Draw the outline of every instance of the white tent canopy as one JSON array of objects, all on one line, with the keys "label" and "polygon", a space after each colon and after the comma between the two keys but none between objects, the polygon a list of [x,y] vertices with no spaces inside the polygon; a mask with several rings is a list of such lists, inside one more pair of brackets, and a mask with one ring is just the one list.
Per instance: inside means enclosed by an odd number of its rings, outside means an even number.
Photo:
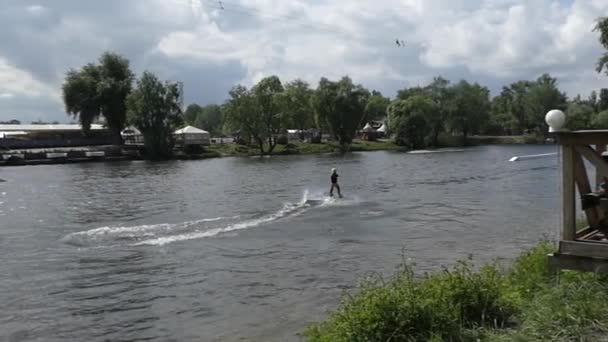
[{"label": "white tent canopy", "polygon": [[385,126],[384,122],[380,128],[378,128],[377,132],[384,133],[386,133],[387,129],[386,124]]},{"label": "white tent canopy", "polygon": [[138,129],[133,126],[130,126],[126,128],[121,132],[121,135],[125,136],[128,135],[141,135],[141,133]]},{"label": "white tent canopy", "polygon": [[210,144],[210,133],[204,130],[191,126],[187,126],[174,132],[174,134],[178,140],[180,142],[184,145],[206,145]]},{"label": "white tent canopy", "polygon": [[362,130],[364,132],[373,132],[375,131],[373,127],[368,123],[367,123]]}]

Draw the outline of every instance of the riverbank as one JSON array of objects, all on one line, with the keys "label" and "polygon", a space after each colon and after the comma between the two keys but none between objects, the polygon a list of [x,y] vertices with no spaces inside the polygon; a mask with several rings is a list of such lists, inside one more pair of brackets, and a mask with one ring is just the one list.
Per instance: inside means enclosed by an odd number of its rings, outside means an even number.
[{"label": "riverbank", "polygon": [[339,307],[323,322],[311,326],[306,332],[307,339],[314,342],[329,341],[517,341],[595,341],[608,334],[608,277],[587,273],[563,271],[558,282],[547,265],[547,254],[555,251],[555,245],[544,242],[515,260],[511,267],[505,268],[495,263],[486,265],[477,270],[471,263],[463,262],[448,270],[416,277],[412,266],[407,264],[391,280],[371,279],[365,281],[355,296],[345,296]]},{"label": "riverbank", "polygon": [[[141,146],[84,146],[76,147],[16,150],[0,152],[0,166],[13,166],[30,165],[75,163],[101,161],[142,160]],[[195,160],[233,156],[258,156],[260,152],[258,147],[234,144],[212,144],[204,149],[201,153],[193,154],[188,154],[178,150],[172,158],[176,160]],[[286,155],[336,153],[341,152],[339,144],[333,142],[316,144],[312,143],[292,143],[285,145],[277,145],[273,151],[272,155]],[[532,136],[470,136],[466,146],[496,145],[539,144],[543,142],[537,138]],[[357,140],[346,151],[351,152],[374,151],[399,151],[406,152],[408,149],[389,140],[373,141],[363,141]],[[453,148],[462,146],[462,137],[444,135],[439,138],[439,148]]]},{"label": "riverbank", "polygon": [[[336,143],[322,143],[318,144],[308,143],[291,143],[287,145],[277,145],[273,151],[273,155],[309,154],[332,153],[340,152],[340,146]],[[494,145],[513,145],[536,144],[543,144],[542,140],[535,136],[471,136],[467,138],[467,146]],[[357,140],[349,147],[348,152],[375,151],[409,151],[406,147],[400,146],[389,140],[373,141],[365,141]],[[216,152],[224,156],[255,156],[260,154],[259,148],[252,146],[248,146],[233,144],[225,144],[221,145],[211,145],[208,149],[209,152]],[[451,148],[462,147],[462,136],[453,136],[443,135],[439,137],[439,146],[436,148]]]}]

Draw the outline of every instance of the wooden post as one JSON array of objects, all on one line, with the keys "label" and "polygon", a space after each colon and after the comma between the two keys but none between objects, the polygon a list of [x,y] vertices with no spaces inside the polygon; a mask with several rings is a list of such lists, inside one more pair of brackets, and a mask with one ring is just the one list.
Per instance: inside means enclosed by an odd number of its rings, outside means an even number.
[{"label": "wooden post", "polygon": [[[603,177],[602,176],[597,168],[596,169],[596,190],[600,190],[600,186],[603,181]],[[597,153],[601,156],[602,153],[606,151],[606,145],[601,144],[597,144],[595,150],[596,148]]]},{"label": "wooden post", "polygon": [[[580,154],[575,150],[573,153],[574,177],[575,177],[576,185],[579,191],[581,198],[585,195],[591,193],[591,188],[589,180],[583,160]],[[595,207],[585,209],[586,218],[589,226],[595,229],[599,228],[599,223],[600,219],[598,213],[597,207]]]},{"label": "wooden post", "polygon": [[568,241],[574,240],[576,228],[576,220],[575,213],[576,209],[575,204],[575,188],[573,160],[574,149],[572,145],[562,145],[562,208],[563,212],[562,233],[562,239]]}]

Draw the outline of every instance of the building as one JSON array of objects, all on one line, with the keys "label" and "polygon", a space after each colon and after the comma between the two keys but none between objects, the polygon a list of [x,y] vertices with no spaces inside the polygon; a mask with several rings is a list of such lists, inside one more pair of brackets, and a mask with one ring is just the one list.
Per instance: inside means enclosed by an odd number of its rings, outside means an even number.
[{"label": "building", "polygon": [[102,125],[98,124],[92,124],[89,133],[85,137],[80,124],[0,124],[0,147],[7,149],[40,148],[63,147],[103,145],[107,145],[112,144],[112,137],[110,131]]}]

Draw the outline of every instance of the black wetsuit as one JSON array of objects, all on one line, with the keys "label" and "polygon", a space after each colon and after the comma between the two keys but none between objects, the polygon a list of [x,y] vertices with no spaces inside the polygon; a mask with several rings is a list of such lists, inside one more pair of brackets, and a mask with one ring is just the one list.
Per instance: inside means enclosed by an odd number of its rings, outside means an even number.
[{"label": "black wetsuit", "polygon": [[338,192],[339,197],[342,197],[340,188],[338,184],[337,185],[338,178],[338,174],[336,173],[332,173],[331,177],[331,181],[330,196],[333,196],[333,192],[334,188],[336,188]]}]

